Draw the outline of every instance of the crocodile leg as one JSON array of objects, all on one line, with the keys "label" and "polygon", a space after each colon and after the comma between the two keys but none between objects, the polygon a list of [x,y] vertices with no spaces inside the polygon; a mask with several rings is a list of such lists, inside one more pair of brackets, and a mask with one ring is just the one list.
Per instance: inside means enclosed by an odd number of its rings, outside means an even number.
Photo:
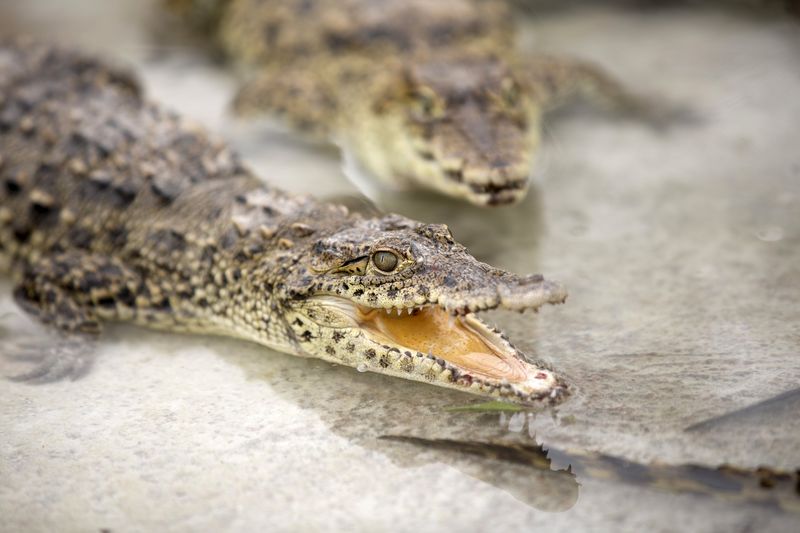
[{"label": "crocodile leg", "polygon": [[662,127],[687,116],[688,111],[656,97],[651,97],[637,94],[629,90],[605,70],[589,62],[569,58],[532,55],[524,58],[521,70],[535,101],[537,114],[555,108],[572,100],[578,99],[598,104],[607,109],[650,123],[656,127]]},{"label": "crocodile leg", "polygon": [[57,338],[29,340],[13,343],[7,350],[6,356],[12,359],[32,363],[35,367],[26,373],[9,377],[14,380],[40,383],[56,381],[64,378],[77,379],[88,371],[93,361],[93,344],[101,329],[100,319],[119,319],[132,314],[135,293],[141,285],[138,275],[114,259],[78,251],[45,256],[27,266],[14,292],[16,301],[24,310],[44,323],[55,326],[59,333]]},{"label": "crocodile leg", "polygon": [[94,337],[84,334],[60,334],[56,336],[48,336],[44,339],[38,338],[31,338],[13,341],[7,345],[3,345],[3,356],[13,361],[25,363],[32,365],[32,369],[23,373],[7,376],[8,380],[35,384],[48,383],[67,378],[74,381],[86,375],[91,369],[94,359]]}]

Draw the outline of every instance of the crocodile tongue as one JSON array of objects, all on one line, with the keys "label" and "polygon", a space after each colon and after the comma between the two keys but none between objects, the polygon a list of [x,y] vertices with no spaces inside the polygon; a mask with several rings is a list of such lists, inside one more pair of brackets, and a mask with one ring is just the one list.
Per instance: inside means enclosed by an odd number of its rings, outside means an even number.
[{"label": "crocodile tongue", "polygon": [[527,380],[526,363],[513,354],[508,353],[498,346],[490,337],[496,335],[472,315],[456,318],[440,308],[426,307],[414,314],[397,316],[374,310],[361,316],[361,325],[376,334],[392,342],[422,353],[428,353],[445,360],[476,376],[497,380],[506,380],[512,384]]}]

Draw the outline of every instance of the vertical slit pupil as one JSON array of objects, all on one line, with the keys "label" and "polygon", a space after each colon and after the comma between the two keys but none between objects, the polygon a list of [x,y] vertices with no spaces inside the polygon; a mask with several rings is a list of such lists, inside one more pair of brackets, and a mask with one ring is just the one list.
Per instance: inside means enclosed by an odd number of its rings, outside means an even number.
[{"label": "vertical slit pupil", "polygon": [[398,263],[398,259],[396,255],[391,252],[384,251],[380,251],[375,253],[373,257],[373,261],[378,269],[385,272],[390,272],[395,269]]}]

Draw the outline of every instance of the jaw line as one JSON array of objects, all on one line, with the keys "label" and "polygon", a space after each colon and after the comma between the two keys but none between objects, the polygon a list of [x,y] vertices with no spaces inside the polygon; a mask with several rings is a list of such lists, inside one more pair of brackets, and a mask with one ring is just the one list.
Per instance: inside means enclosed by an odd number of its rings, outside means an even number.
[{"label": "jaw line", "polygon": [[492,188],[492,190],[480,191],[475,190],[470,182],[463,179],[460,181],[446,175],[444,170],[439,170],[442,174],[440,180],[442,184],[442,189],[458,195],[472,203],[480,206],[510,204],[516,203],[520,201],[527,195],[531,182],[530,177],[512,181],[513,185],[484,185],[488,188]]},{"label": "jaw line", "polygon": [[[523,403],[539,403],[543,400],[553,403],[567,395],[566,385],[547,367],[539,363],[529,363],[499,330],[491,328],[476,316],[477,312],[502,307],[500,303],[471,310],[461,309],[447,309],[437,302],[429,302],[418,306],[401,308],[373,308],[361,305],[339,296],[322,295],[311,297],[330,309],[334,309],[352,321],[352,326],[344,329],[357,330],[366,339],[377,347],[389,347],[398,350],[400,354],[410,354],[417,363],[430,360],[440,365],[454,377],[453,383],[444,383],[437,380],[372,367],[367,369],[422,381],[435,381],[440,385],[481,394],[496,392],[503,398],[510,398]],[[486,349],[483,353],[441,353],[441,339],[433,339],[430,345],[436,345],[438,340],[440,346],[434,349],[427,349],[423,346],[410,346],[402,341],[414,335],[413,331],[420,321],[429,319],[440,322],[447,319],[450,330],[446,343],[452,336],[479,339]],[[410,328],[412,332],[403,332],[404,327]],[[402,322],[410,322],[405,327]]]}]

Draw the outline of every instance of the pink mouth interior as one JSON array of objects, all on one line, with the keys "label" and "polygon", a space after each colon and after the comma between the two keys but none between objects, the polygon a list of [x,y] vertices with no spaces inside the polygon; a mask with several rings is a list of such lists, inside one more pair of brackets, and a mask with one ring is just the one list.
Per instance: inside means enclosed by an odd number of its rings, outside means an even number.
[{"label": "pink mouth interior", "polygon": [[511,383],[524,382],[528,376],[526,369],[527,364],[512,353],[505,353],[487,338],[484,334],[462,317],[454,317],[442,309],[431,307],[427,307],[410,315],[404,313],[400,316],[380,310],[360,308],[359,319],[361,326],[393,343],[424,354],[430,353],[451,363],[475,376],[495,380],[506,380]]}]

